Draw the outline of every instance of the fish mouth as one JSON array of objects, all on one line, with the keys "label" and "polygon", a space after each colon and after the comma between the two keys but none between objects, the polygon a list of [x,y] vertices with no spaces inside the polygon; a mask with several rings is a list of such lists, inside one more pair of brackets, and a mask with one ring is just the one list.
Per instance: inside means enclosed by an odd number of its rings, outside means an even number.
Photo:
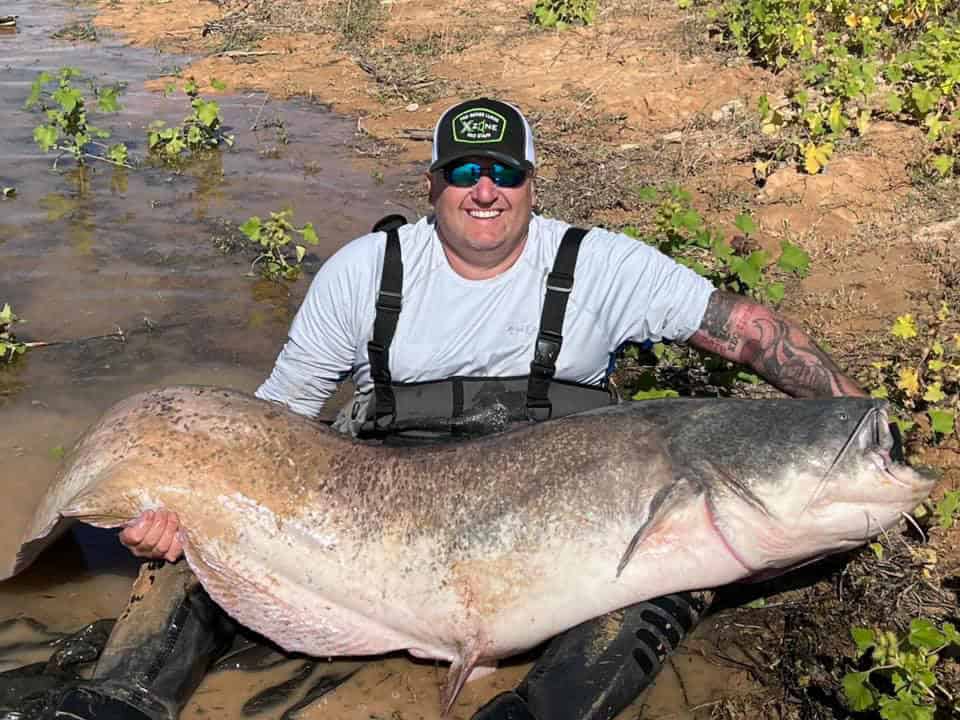
[{"label": "fish mouth", "polygon": [[878,402],[863,414],[856,426],[833,459],[803,510],[805,511],[819,501],[835,471],[849,454],[860,451],[866,459],[873,464],[882,476],[897,486],[915,492],[921,492],[929,483],[929,478],[906,464],[903,448],[903,441],[897,426],[889,422],[885,403]]}]

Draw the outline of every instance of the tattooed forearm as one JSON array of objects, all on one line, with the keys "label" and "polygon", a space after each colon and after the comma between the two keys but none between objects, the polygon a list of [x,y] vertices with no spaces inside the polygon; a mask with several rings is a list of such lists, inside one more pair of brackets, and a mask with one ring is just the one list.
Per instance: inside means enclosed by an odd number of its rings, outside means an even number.
[{"label": "tattooed forearm", "polygon": [[817,397],[865,394],[859,386],[842,372],[801,328],[769,309],[740,296],[717,290],[712,294],[700,328],[690,339],[690,345],[749,366],[766,380],[786,393],[796,397]]}]

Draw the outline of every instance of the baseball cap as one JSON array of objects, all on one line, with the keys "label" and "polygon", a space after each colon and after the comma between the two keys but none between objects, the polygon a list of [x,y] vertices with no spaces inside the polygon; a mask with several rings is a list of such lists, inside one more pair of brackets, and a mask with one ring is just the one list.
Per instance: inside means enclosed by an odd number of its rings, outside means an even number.
[{"label": "baseball cap", "polygon": [[523,170],[532,170],[535,166],[535,152],[531,127],[519,109],[509,104],[486,98],[477,98],[457,104],[445,111],[437,123],[434,130],[431,172],[462,158],[473,156],[489,157]]}]

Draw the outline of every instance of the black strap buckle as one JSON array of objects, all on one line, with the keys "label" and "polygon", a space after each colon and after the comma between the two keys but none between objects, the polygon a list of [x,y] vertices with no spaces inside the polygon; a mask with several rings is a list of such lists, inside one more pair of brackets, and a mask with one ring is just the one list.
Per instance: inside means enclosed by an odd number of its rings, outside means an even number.
[{"label": "black strap buckle", "polygon": [[572,274],[565,272],[557,272],[555,271],[548,274],[546,284],[546,289],[558,292],[566,293],[570,293],[573,287],[574,279]]},{"label": "black strap buckle", "polygon": [[396,292],[385,290],[381,290],[378,295],[376,305],[377,309],[386,312],[400,313],[402,307],[402,294]]},{"label": "black strap buckle", "polygon": [[550,370],[552,375],[562,344],[562,336],[549,331],[541,331],[538,335],[535,350],[533,365],[540,365]]},{"label": "black strap buckle", "polygon": [[542,422],[551,419],[553,410],[552,403],[548,400],[543,401],[537,400],[531,400],[528,395],[526,410],[528,419],[538,422]]}]

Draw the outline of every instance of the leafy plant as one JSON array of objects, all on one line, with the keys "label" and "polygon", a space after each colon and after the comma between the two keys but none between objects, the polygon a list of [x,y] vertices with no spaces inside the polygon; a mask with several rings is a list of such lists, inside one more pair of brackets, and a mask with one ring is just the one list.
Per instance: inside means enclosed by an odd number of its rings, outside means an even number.
[{"label": "leafy plant", "polygon": [[[672,186],[664,197],[654,188],[645,188],[640,191],[640,198],[648,202],[659,202],[655,218],[656,235],[644,239],[636,228],[628,227],[623,232],[646,242],[707,278],[717,287],[776,304],[784,297],[784,283],[771,280],[767,271],[774,263],[766,251],[759,249],[750,251],[736,250],[728,239],[719,231],[708,227],[703,218],[692,206],[690,193]],[[802,277],[809,271],[809,254],[785,239],[781,244],[781,254],[776,264],[780,271]],[[742,214],[735,219],[735,224],[742,233],[747,244],[757,228],[750,215]]]},{"label": "leafy plant", "polygon": [[884,720],[933,720],[938,709],[955,714],[960,712],[960,704],[938,681],[936,671],[940,662],[940,653],[951,646],[960,646],[960,634],[950,622],[938,627],[927,618],[916,618],[911,621],[909,632],[902,638],[892,631],[879,631],[863,628],[852,628],[851,633],[861,658],[868,659],[870,667],[864,671],[847,673],[843,679],[843,689],[849,706],[854,712],[877,711]]},{"label": "leafy plant", "polygon": [[[34,141],[45,152],[54,151],[72,156],[78,165],[84,165],[87,159],[103,160],[117,165],[129,166],[127,148],[123,143],[108,146],[97,141],[111,137],[109,132],[88,124],[88,99],[72,82],[80,78],[80,71],[75,68],[65,67],[55,77],[43,71],[32,84],[31,91],[25,104],[25,110],[38,105],[45,113],[47,122],[35,128],[33,134]],[[113,113],[121,109],[117,99],[119,89],[109,87],[97,87],[91,81],[89,85],[97,112]],[[98,155],[90,152],[91,147],[105,151],[105,155]]]},{"label": "leafy plant", "polygon": [[9,304],[5,303],[0,310],[0,362],[4,362],[8,363],[12,362],[26,351],[26,345],[18,341],[10,329],[13,324],[20,319],[14,314]]},{"label": "leafy plant", "polygon": [[[782,301],[785,291],[784,283],[773,278],[772,273],[802,277],[809,272],[810,257],[802,248],[785,240],[781,244],[781,252],[775,263],[765,250],[755,249],[751,238],[758,230],[751,216],[744,214],[738,215],[733,223],[742,234],[736,246],[719,230],[709,227],[702,216],[692,207],[690,194],[678,187],[670,187],[665,194],[647,186],[638,192],[644,202],[657,203],[653,235],[645,237],[636,227],[623,228],[625,233],[651,245],[710,280],[715,287],[752,297],[758,301],[776,304]],[[729,388],[739,383],[755,384],[761,382],[758,377],[714,356],[704,356],[663,343],[656,343],[651,350],[655,362],[633,378],[632,397],[637,400],[677,396],[676,389],[662,387],[657,368],[685,368],[705,377],[710,384]],[[638,361],[642,354],[635,348],[628,348],[624,356]]]},{"label": "leafy plant", "polygon": [[[933,442],[957,434],[956,419],[960,403],[960,334],[949,334],[946,324],[952,319],[952,311],[946,302],[942,302],[938,311],[918,321],[912,314],[898,316],[889,331],[894,340],[894,346],[886,358],[873,362],[868,370],[866,382],[874,397],[889,399],[900,412],[895,421],[905,433],[920,431],[924,439]],[[921,417],[925,422],[919,428],[916,421]]]},{"label": "leafy plant", "polygon": [[[193,155],[218,148],[223,144],[229,147],[233,145],[234,137],[224,132],[218,102],[201,98],[196,82],[191,79],[184,85],[183,90],[190,102],[191,112],[179,127],[167,127],[163,121],[154,121],[150,126],[148,132],[148,147],[151,154],[167,163],[175,163],[181,160],[184,154]],[[218,81],[214,80],[210,83],[216,88],[221,89],[225,86]],[[168,93],[175,90],[175,84],[167,87]]]},{"label": "leafy plant", "polygon": [[949,4],[934,0],[725,0],[712,12],[728,41],[760,64],[776,71],[796,66],[800,75],[787,100],[773,108],[769,98],[761,98],[759,108],[764,132],[780,140],[769,157],[782,161],[793,162],[813,175],[822,171],[840,143],[854,135],[865,135],[874,117],[881,116],[909,122],[925,128],[931,153],[924,163],[931,173],[942,176],[956,172],[960,118],[956,88],[960,78],[960,28]]},{"label": "leafy plant", "polygon": [[941,528],[945,530],[952,528],[960,512],[960,491],[948,491],[935,507],[934,512],[934,516]]},{"label": "leafy plant", "polygon": [[534,23],[544,27],[562,29],[568,25],[575,24],[588,25],[593,23],[596,17],[597,7],[597,0],[536,0],[532,12],[532,19]]},{"label": "leafy plant", "polygon": [[[291,223],[292,211],[288,209],[277,213],[270,212],[270,218],[265,221],[256,215],[249,218],[239,229],[248,239],[260,246],[260,253],[253,262],[252,267],[258,269],[261,275],[272,280],[284,279],[293,280],[299,277],[302,271],[301,264],[306,252],[306,246],[294,242],[294,233],[300,235],[304,243],[315,245],[319,242],[312,224],[308,223],[299,229]],[[293,244],[293,256],[289,256],[289,246]]]}]

